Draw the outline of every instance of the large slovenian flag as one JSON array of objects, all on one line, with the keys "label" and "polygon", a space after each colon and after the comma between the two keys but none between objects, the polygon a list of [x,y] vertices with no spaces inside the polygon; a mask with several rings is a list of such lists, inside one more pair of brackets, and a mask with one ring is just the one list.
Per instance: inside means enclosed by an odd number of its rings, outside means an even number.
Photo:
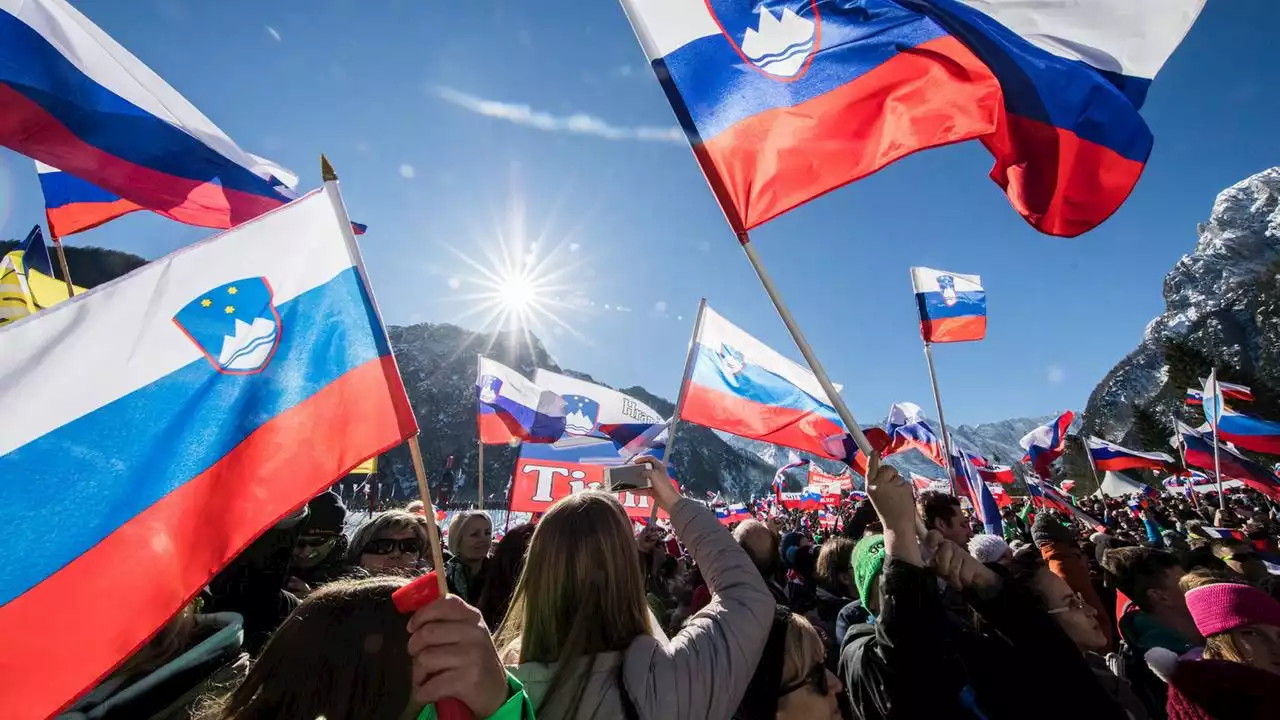
[{"label": "large slovenian flag", "polygon": [[693,368],[682,392],[684,399],[680,420],[723,431],[735,435],[808,452],[831,459],[845,460],[845,455],[826,441],[847,434],[831,402],[812,373],[735,326],[707,307],[695,341]]},{"label": "large slovenian flag", "polygon": [[1086,442],[1092,463],[1095,469],[1102,471],[1117,471],[1142,468],[1155,469],[1163,469],[1172,465],[1174,461],[1172,457],[1164,453],[1156,452],[1141,452],[1128,449],[1096,437],[1087,437]]},{"label": "large slovenian flag", "polygon": [[982,340],[985,336],[987,320],[986,295],[978,275],[962,275],[921,267],[914,267],[910,269],[918,309],[922,336],[926,343],[960,342]]},{"label": "large slovenian flag", "polygon": [[1027,453],[1022,462],[1029,462],[1040,477],[1046,479],[1051,476],[1051,466],[1064,452],[1068,428],[1074,419],[1074,412],[1066,411],[1048,424],[1036,428],[1020,439],[1020,445]]},{"label": "large slovenian flag", "polygon": [[482,356],[479,359],[476,383],[477,421],[480,442],[486,444],[513,444],[517,442],[548,443],[557,441],[564,435],[566,427],[566,402],[561,396],[538,386],[507,366]]},{"label": "large slovenian flag", "polygon": [[115,196],[178,221],[206,227],[228,228],[248,220],[293,199],[283,169],[243,150],[186,99],[65,0],[0,0],[0,140],[0,144],[72,175]]},{"label": "large slovenian flag", "polygon": [[1203,7],[1204,0],[1039,0],[1033,4],[1015,0],[621,0],[641,44],[731,225],[739,234],[828,191],[869,174],[913,151],[979,137],[996,159],[991,178],[1003,188],[1015,209],[1041,232],[1070,236],[1085,232],[1109,217],[1126,199],[1139,178],[1152,146],[1152,135],[1138,112],[1152,78],[1179,44]]},{"label": "large slovenian flag", "polygon": [[[0,477],[24,479],[0,484],[0,507],[6,508],[0,554],[23,561],[0,564],[0,632],[6,647],[0,662],[0,690],[6,718],[45,718],[94,685],[139,647],[258,535],[365,460],[400,443],[417,429],[386,335],[370,294],[356,248],[341,225],[340,199],[333,184],[232,231],[190,246],[66,302],[0,329],[0,406],[22,409],[23,422],[8,425],[0,438]],[[32,381],[37,375],[63,378],[59,383]]]},{"label": "large slovenian flag", "polygon": [[918,405],[908,402],[892,404],[886,424],[886,431],[889,437],[889,444],[882,452],[882,457],[888,457],[894,454],[912,449],[918,450],[925,457],[941,467],[946,467],[945,456],[940,439],[925,419],[923,411]]},{"label": "large slovenian flag", "polygon": [[[1219,466],[1223,477],[1238,480],[1250,487],[1269,496],[1274,500],[1280,500],[1280,478],[1276,474],[1242,455],[1229,446],[1218,443]],[[1180,422],[1176,422],[1179,439],[1183,446],[1185,460],[1188,465],[1210,471],[1214,470],[1214,443],[1212,438]]]}]

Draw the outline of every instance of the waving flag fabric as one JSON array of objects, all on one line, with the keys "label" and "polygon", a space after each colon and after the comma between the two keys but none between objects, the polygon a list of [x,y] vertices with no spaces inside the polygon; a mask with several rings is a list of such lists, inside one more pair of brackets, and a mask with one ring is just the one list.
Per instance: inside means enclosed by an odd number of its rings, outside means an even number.
[{"label": "waving flag fabric", "polygon": [[1013,207],[1041,232],[1075,236],[1101,223],[1123,203],[1136,183],[1152,147],[1152,135],[1138,113],[1150,82],[1197,18],[1205,0],[881,0],[822,2],[817,0],[621,0],[641,44],[731,225],[740,233],[917,150],[979,137],[996,160],[990,176],[1004,189]]},{"label": "waving flag fabric", "polygon": [[1222,389],[1216,378],[1216,368],[1204,382],[1202,393],[1202,405],[1204,416],[1211,427],[1216,426],[1225,409]]},{"label": "waving flag fabric", "polygon": [[[1231,399],[1243,402],[1253,402],[1255,397],[1250,387],[1242,385],[1224,382],[1217,380],[1215,371],[1210,374],[1216,381],[1222,395]],[[1208,379],[1201,379],[1202,385],[1208,385]]]},{"label": "waving flag fabric", "polygon": [[1051,487],[1049,483],[1031,478],[1027,478],[1027,488],[1033,505],[1039,507],[1048,507],[1069,514],[1074,513],[1074,506],[1066,497]]},{"label": "waving flag fabric", "polygon": [[826,443],[827,439],[847,434],[838,415],[814,375],[732,324],[708,307],[695,340],[694,363],[685,392],[680,420],[749,438],[809,452],[827,458],[845,460],[844,456]]},{"label": "waving flag fabric", "polygon": [[1000,507],[990,489],[981,479],[962,452],[953,451],[951,455],[952,466],[956,481],[957,491],[963,496],[969,498],[975,517],[982,522],[987,533],[999,536],[1003,534],[1003,527],[999,511]]},{"label": "waving flag fabric", "polygon": [[113,195],[181,222],[215,228],[232,227],[283,204],[294,196],[287,181],[293,176],[272,163],[245,152],[186,99],[65,0],[0,0],[0,108],[0,144],[71,174]]},{"label": "waving flag fabric", "polygon": [[622,0],[626,12],[704,172],[732,227],[745,231],[833,189],[860,178],[916,150],[990,134],[997,128],[1001,91],[993,73],[936,22],[893,1],[871,0],[855,3],[816,3],[809,0]]},{"label": "waving flag fabric", "polygon": [[781,492],[785,485],[785,479],[786,473],[793,469],[811,464],[809,460],[800,458],[796,453],[790,451],[788,462],[777,470],[773,479],[772,484],[776,492]]},{"label": "waving flag fabric", "polygon": [[975,466],[977,471],[982,479],[987,482],[1007,485],[1015,483],[1015,476],[1012,468],[1008,466],[998,465],[992,465],[987,467]]},{"label": "waving flag fabric", "polygon": [[1074,419],[1074,412],[1066,411],[1056,419],[1031,431],[1020,440],[1021,447],[1028,452],[1022,462],[1029,462],[1040,477],[1046,479],[1051,476],[1051,466],[1064,452],[1068,428]]},{"label": "waving flag fabric", "polygon": [[921,267],[912,267],[911,273],[920,321],[921,332],[925,342],[930,343],[960,342],[981,340],[985,337],[987,317],[986,295],[978,275],[962,275]]},{"label": "waving flag fabric", "polygon": [[479,442],[486,444],[511,444],[515,442],[548,443],[557,441],[564,435],[566,427],[566,402],[561,396],[540,387],[525,378],[516,371],[491,359],[480,357],[476,385]]},{"label": "waving flag fabric", "polygon": [[1187,389],[1186,391],[1185,404],[1189,406],[1202,406],[1204,398],[1202,390],[1198,389]]},{"label": "waving flag fabric", "polygon": [[1087,437],[1086,442],[1093,465],[1098,471],[1118,471],[1139,468],[1162,469],[1173,464],[1174,459],[1165,453],[1153,452],[1140,452],[1124,448],[1116,444],[1094,437]]},{"label": "waving flag fabric", "polygon": [[[35,226],[22,243],[0,259],[0,325],[15,321],[66,300],[70,297],[66,283],[54,277],[52,273],[50,257],[39,226]],[[74,287],[76,293],[84,293],[84,288]]]},{"label": "waving flag fabric", "polygon": [[[23,562],[0,564],[0,633],[6,645],[0,660],[0,690],[6,718],[46,717],[92,686],[137,648],[259,534],[365,460],[398,444],[417,430],[380,318],[363,279],[357,249],[345,240],[336,188],[331,186],[225,234],[197,243],[28,319],[0,328],[0,407],[23,409],[23,422],[10,424],[0,436],[0,477],[25,479],[0,484],[0,504],[7,514],[0,552]],[[50,519],[70,513],[76,518],[50,534]],[[57,383],[30,381],[36,367],[42,376],[61,378]],[[94,598],[94,612],[85,612],[85,598]]]},{"label": "waving flag fabric", "polygon": [[[1222,477],[1236,479],[1276,500],[1280,500],[1280,479],[1273,472],[1250,460],[1228,446],[1219,443],[1218,454]],[[1186,464],[1212,472],[1214,468],[1214,446],[1212,438],[1180,422],[1176,422],[1177,430],[1184,449]]]},{"label": "waving flag fabric", "polygon": [[1013,500],[1001,484],[995,483],[986,483],[988,489],[998,507],[1002,509],[1013,505]]},{"label": "waving flag fabric", "polygon": [[104,223],[135,211],[143,210],[143,207],[37,160],[35,163],[46,206],[46,216],[50,232],[56,238],[61,238],[96,227]]},{"label": "waving flag fabric", "polygon": [[[589,488],[603,488],[605,467],[627,463],[638,451],[663,459],[666,442],[666,424],[657,411],[633,397],[604,386],[539,368],[532,377],[534,385],[565,399],[565,432],[555,443],[522,444],[512,485],[511,510],[523,512],[544,512],[558,499]],[[627,492],[616,494],[632,519],[647,520],[651,511],[650,497]]]},{"label": "waving flag fabric", "polygon": [[945,455],[939,438],[925,420],[923,411],[918,405],[908,402],[892,404],[886,426],[886,431],[889,436],[889,445],[881,452],[884,458],[910,449],[917,450],[928,459],[941,467],[945,467]]},{"label": "waving flag fabric", "polygon": [[1247,414],[1224,408],[1218,422],[1218,436],[1220,441],[1230,443],[1244,450],[1280,456],[1280,423],[1266,420]]},{"label": "waving flag fabric", "polygon": [[911,472],[909,476],[915,488],[918,492],[930,491],[951,494],[950,482],[946,479],[937,479],[921,475]]}]

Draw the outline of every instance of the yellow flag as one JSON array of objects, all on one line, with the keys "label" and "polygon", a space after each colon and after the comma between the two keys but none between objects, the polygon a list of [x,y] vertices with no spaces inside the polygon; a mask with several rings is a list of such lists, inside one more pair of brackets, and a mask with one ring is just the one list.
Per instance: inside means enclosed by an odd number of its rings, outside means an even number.
[{"label": "yellow flag", "polygon": [[[13,251],[0,258],[0,325],[7,323],[69,299],[66,284],[62,281],[35,270],[28,270],[23,265],[23,251]],[[75,287],[76,295],[85,292],[83,288]]]}]

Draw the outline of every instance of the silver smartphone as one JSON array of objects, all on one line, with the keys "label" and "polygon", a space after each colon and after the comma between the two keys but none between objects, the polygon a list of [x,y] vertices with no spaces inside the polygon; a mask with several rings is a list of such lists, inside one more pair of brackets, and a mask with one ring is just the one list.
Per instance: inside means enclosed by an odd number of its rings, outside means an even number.
[{"label": "silver smartphone", "polygon": [[605,468],[604,473],[606,488],[611,492],[631,491],[651,488],[651,484],[647,476],[648,466],[644,465],[633,464]]}]

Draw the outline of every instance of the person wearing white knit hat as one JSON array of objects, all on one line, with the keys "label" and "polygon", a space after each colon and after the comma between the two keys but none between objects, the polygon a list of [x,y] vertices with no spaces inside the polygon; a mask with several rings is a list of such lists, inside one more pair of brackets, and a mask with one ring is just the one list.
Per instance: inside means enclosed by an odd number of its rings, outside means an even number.
[{"label": "person wearing white knit hat", "polygon": [[1009,546],[1004,539],[997,535],[987,534],[978,534],[971,538],[968,545],[968,550],[973,557],[983,564],[997,562],[1007,566],[1011,565],[1013,558],[1013,554]]}]

